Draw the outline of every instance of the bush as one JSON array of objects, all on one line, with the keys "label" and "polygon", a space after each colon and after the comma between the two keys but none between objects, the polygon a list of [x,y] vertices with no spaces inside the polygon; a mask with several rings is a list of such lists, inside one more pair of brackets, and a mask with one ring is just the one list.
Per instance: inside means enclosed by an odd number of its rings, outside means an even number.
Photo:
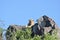
[{"label": "bush", "polygon": [[[31,34],[31,30],[32,29],[28,28],[24,30],[19,30],[15,33],[11,34],[13,35],[11,40],[41,40],[41,36],[37,35],[35,35],[32,39]],[[44,40],[57,40],[56,34],[53,35],[47,34],[44,36]]]}]

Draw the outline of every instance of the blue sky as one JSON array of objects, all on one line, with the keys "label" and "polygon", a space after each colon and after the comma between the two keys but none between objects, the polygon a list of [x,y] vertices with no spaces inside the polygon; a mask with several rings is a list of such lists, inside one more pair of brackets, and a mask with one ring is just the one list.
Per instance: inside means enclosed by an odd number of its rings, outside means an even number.
[{"label": "blue sky", "polygon": [[33,18],[36,22],[36,18],[37,19],[43,15],[46,15],[50,17],[54,20],[55,20],[55,21],[58,25],[59,27],[60,25],[60,17],[59,19],[60,15],[59,12],[60,14],[60,0],[0,0],[0,19],[4,21],[5,25],[5,26],[2,27],[5,28],[6,28],[11,24],[26,25],[28,23],[28,19]]}]

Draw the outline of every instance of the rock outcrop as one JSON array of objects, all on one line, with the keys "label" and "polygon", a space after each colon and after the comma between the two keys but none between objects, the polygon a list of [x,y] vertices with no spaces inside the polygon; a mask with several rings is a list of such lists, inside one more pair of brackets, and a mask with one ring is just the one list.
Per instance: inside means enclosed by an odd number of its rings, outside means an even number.
[{"label": "rock outcrop", "polygon": [[10,25],[7,30],[6,35],[6,39],[9,40],[11,39],[12,35],[12,33],[14,33],[19,30],[25,30],[27,28],[32,28],[30,27],[34,25],[34,20],[32,19],[30,19],[27,25],[27,26],[15,25]]},{"label": "rock outcrop", "polygon": [[9,40],[11,39],[12,35],[12,33],[14,33],[18,30],[25,30],[27,28],[31,28],[32,29],[31,33],[32,31],[31,36],[34,37],[34,35],[41,35],[41,36],[46,34],[49,33],[52,35],[57,31],[57,35],[59,39],[60,37],[60,31],[58,30],[60,30],[56,23],[54,23],[56,22],[47,16],[45,15],[43,16],[36,20],[38,21],[36,23],[35,24],[33,19],[30,19],[27,25],[28,26],[15,25],[10,25],[7,30],[6,35],[6,39]]},{"label": "rock outcrop", "polygon": [[26,28],[26,26],[16,25],[10,25],[7,30],[6,34],[6,38],[7,40],[11,40],[12,35],[13,37],[12,33],[14,33],[19,30],[25,30]]},{"label": "rock outcrop", "polygon": [[[45,15],[43,16],[38,19],[37,18],[37,23],[34,23],[36,24],[32,26],[32,32],[31,36],[33,37],[35,34],[38,35],[43,35],[49,33],[52,35],[54,32],[54,30],[58,30],[57,31],[60,29],[59,28],[55,22],[55,21],[48,17],[48,16]],[[60,34],[60,32],[58,32],[57,33],[57,35]]]}]

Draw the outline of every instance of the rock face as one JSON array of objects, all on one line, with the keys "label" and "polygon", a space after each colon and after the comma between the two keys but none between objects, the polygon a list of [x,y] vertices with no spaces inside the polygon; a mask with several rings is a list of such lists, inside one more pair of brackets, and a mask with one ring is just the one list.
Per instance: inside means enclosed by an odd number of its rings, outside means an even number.
[{"label": "rock face", "polygon": [[[35,25],[32,26],[32,32],[31,36],[33,37],[35,34],[38,35],[43,35],[47,33],[50,33],[52,35],[54,30],[57,29],[59,29],[55,22],[53,21],[55,20],[53,20],[47,16],[45,15],[41,17],[37,20],[37,24],[36,22]],[[60,34],[60,33],[59,32],[59,34]]]},{"label": "rock face", "polygon": [[26,29],[26,26],[22,26],[16,25],[10,25],[7,30],[6,34],[6,38],[7,40],[11,40],[12,34],[13,33],[14,33],[18,30],[22,30]]},{"label": "rock face", "polygon": [[30,19],[28,23],[28,27],[30,27],[31,28],[34,24],[34,20],[32,19]]},{"label": "rock face", "polygon": [[32,28],[30,27],[34,25],[34,20],[32,19],[30,19],[27,26],[15,25],[10,25],[7,30],[6,34],[6,38],[7,40],[11,40],[12,34],[13,33],[14,33],[18,30],[25,30],[27,28]]},{"label": "rock face", "polygon": [[31,36],[34,37],[35,33],[37,35],[41,35],[41,36],[46,34],[49,33],[52,35],[54,34],[54,30],[57,30],[57,34],[58,38],[60,38],[59,34],[60,36],[60,31],[58,30],[60,30],[56,23],[54,23],[56,22],[47,16],[45,15],[43,16],[38,19],[37,18],[37,23],[34,23],[34,20],[30,19],[27,26],[15,25],[10,25],[7,30],[6,34],[6,38],[7,40],[11,40],[12,34],[13,33],[14,33],[18,30],[22,30],[20,29],[24,30],[28,27],[32,29],[32,33]]}]

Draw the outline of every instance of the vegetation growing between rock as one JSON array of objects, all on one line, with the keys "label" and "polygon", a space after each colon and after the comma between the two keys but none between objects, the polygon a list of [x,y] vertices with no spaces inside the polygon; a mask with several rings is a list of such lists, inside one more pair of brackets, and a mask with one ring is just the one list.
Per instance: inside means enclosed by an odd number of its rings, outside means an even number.
[{"label": "vegetation growing between rock", "polygon": [[[42,36],[36,35],[32,38],[31,35],[31,30],[32,29],[28,28],[24,30],[19,30],[14,33],[11,33],[12,36],[11,36],[10,40],[42,40],[41,37]],[[57,40],[57,38],[56,34],[53,35],[47,34],[44,36],[44,40]]]}]

